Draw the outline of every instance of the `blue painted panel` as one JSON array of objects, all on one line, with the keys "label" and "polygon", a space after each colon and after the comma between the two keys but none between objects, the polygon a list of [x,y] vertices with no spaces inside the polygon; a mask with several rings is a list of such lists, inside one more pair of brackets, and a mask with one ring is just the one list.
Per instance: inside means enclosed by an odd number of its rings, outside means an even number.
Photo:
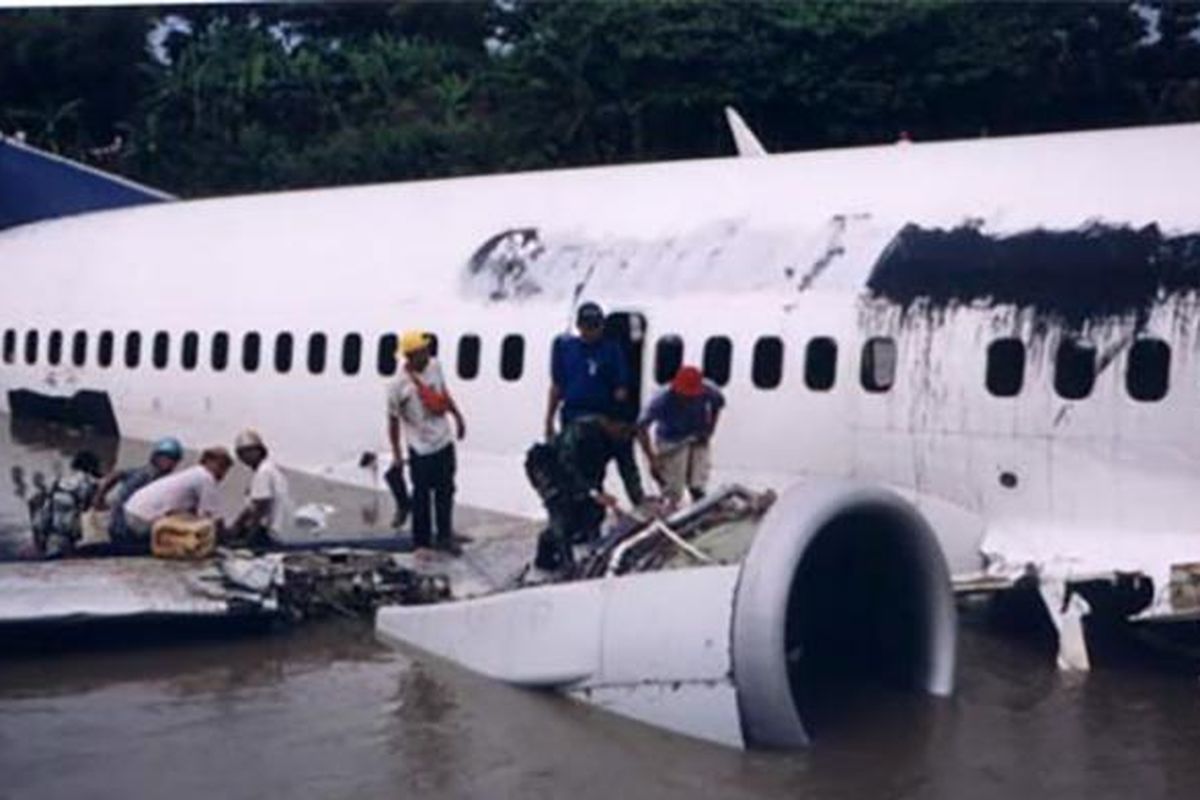
[{"label": "blue painted panel", "polygon": [[169,195],[14,141],[0,138],[0,229],[45,219],[99,210],[125,207],[172,199]]}]

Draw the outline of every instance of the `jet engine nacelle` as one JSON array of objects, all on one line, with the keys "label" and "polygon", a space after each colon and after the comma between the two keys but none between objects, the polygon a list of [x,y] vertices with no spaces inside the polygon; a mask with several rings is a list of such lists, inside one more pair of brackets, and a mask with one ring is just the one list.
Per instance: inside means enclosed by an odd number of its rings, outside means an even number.
[{"label": "jet engine nacelle", "polygon": [[747,744],[769,747],[792,747],[806,744],[821,715],[834,712],[841,690],[869,681],[946,696],[953,689],[957,630],[953,591],[942,549],[921,514],[898,494],[876,487],[841,481],[820,481],[797,485],[784,494],[765,517],[742,566],[733,608],[732,661],[742,728]]},{"label": "jet engine nacelle", "polygon": [[956,634],[952,591],[942,553],[923,518],[907,501],[888,491],[845,482],[815,482],[796,486],[783,495],[764,518],[741,564],[672,569],[522,589],[437,605],[382,608],[376,627],[387,638],[406,642],[492,677],[523,686],[559,689],[587,702],[660,727],[730,745],[784,748],[806,744],[841,688],[879,681],[944,695],[952,689]]}]

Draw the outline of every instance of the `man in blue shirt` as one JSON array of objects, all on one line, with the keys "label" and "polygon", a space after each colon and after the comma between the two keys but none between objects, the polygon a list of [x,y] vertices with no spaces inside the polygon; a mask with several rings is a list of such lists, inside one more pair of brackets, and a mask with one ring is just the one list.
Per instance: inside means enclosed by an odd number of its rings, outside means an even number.
[{"label": "man in blue shirt", "polygon": [[579,336],[562,336],[554,341],[551,363],[551,384],[545,422],[546,439],[554,438],[554,414],[559,411],[562,427],[579,418],[589,416],[609,416],[617,403],[627,399],[629,383],[628,368],[617,343],[603,337],[604,313],[596,303],[586,302],[579,307],[576,320]]},{"label": "man in blue shirt", "polygon": [[[714,384],[704,379],[700,370],[693,366],[683,366],[678,370],[669,387],[660,392],[649,404],[638,423],[638,439],[668,500],[676,506],[681,500],[685,486],[695,501],[704,496],[711,468],[710,441],[725,403],[723,395]],[[655,429],[655,443],[652,447],[647,431],[652,425]]]},{"label": "man in blue shirt", "polygon": [[[555,437],[555,414],[559,414],[562,431],[575,423],[588,424],[603,422],[609,431],[621,426],[611,424],[621,418],[620,408],[629,401],[631,380],[627,359],[617,342],[604,336],[604,312],[595,302],[585,302],[578,309],[576,319],[578,336],[562,336],[554,342],[551,361],[551,383],[545,420],[545,434],[548,442]],[[609,457],[616,460],[631,503],[638,504],[644,499],[640,476],[633,454],[632,439],[633,431],[629,430],[614,439]]]},{"label": "man in blue shirt", "polygon": [[[95,493],[92,507],[98,511],[110,511],[109,530],[114,552],[127,553],[139,553],[145,550],[147,544],[130,531],[125,521],[125,504],[136,492],[150,483],[173,472],[184,456],[182,444],[175,437],[166,437],[155,442],[148,463],[138,468],[113,471],[102,480]],[[111,492],[113,497],[110,503],[108,496]]]}]

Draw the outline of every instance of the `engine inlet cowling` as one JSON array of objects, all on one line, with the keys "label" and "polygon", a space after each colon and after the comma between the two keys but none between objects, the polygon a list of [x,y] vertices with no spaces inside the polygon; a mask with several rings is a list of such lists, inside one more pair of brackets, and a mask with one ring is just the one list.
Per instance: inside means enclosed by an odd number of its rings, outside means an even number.
[{"label": "engine inlet cowling", "polygon": [[848,482],[829,481],[800,484],[784,494],[764,519],[743,564],[735,597],[732,638],[733,672],[743,736],[751,746],[786,748],[806,745],[846,692],[870,683],[946,696],[952,691],[956,650],[956,619],[953,594],[945,559],[928,523],[910,503],[886,489]]}]

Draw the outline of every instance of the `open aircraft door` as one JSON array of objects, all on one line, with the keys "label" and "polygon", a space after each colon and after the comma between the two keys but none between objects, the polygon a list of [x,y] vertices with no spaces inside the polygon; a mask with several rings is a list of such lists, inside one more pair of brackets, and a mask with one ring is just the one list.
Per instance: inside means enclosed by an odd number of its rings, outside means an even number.
[{"label": "open aircraft door", "polygon": [[631,311],[616,311],[606,314],[604,337],[617,343],[625,357],[631,381],[628,401],[617,412],[624,421],[636,421],[643,404],[643,368],[646,331],[646,318],[642,313]]}]

